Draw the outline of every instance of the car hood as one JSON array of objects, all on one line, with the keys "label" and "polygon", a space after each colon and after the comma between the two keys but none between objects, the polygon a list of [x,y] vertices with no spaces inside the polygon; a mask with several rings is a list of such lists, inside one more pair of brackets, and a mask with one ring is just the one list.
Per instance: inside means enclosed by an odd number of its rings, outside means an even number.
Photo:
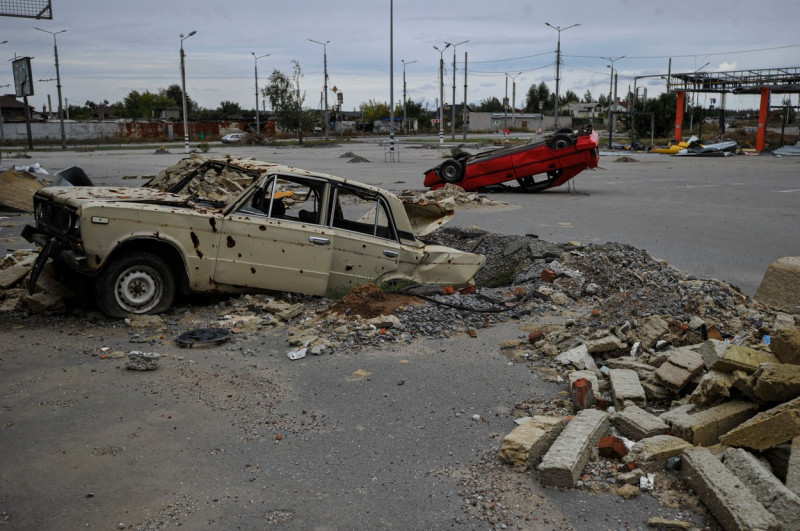
[{"label": "car hood", "polygon": [[135,187],[112,187],[66,186],[64,187],[47,187],[38,191],[36,195],[76,208],[88,202],[135,202],[155,204],[180,205],[186,205],[189,201],[188,197],[151,188]]},{"label": "car hood", "polygon": [[414,234],[418,237],[424,236],[440,228],[451,220],[455,214],[454,210],[446,208],[434,202],[408,202],[404,201],[403,205]]}]

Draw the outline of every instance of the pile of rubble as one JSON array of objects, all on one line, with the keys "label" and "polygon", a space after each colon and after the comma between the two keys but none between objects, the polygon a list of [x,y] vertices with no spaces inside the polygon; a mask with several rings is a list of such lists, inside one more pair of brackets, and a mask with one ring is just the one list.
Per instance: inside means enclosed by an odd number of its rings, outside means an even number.
[{"label": "pile of rubble", "polygon": [[421,193],[411,190],[403,190],[399,196],[404,202],[414,203],[427,202],[434,202],[445,208],[453,208],[458,205],[459,207],[470,206],[490,206],[507,205],[507,203],[491,199],[475,192],[468,192],[456,185],[452,184],[447,184],[443,187],[435,190],[431,190]]}]

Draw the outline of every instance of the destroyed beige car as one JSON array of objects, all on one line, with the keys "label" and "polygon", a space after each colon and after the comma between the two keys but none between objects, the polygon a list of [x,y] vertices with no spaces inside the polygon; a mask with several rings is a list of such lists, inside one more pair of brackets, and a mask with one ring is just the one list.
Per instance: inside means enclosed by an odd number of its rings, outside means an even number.
[{"label": "destroyed beige car", "polygon": [[163,312],[171,306],[176,294],[274,290],[314,295],[339,294],[358,284],[402,282],[459,286],[469,285],[486,260],[484,256],[437,245],[427,245],[417,238],[439,227],[451,213],[433,205],[406,204],[388,191],[340,178],[281,165],[247,160],[191,158],[162,173],[146,185],[138,188],[78,186],[47,187],[34,194],[35,226],[25,226],[23,237],[43,247],[28,284],[31,292],[48,257],[94,279],[94,294],[99,310],[112,317]]}]

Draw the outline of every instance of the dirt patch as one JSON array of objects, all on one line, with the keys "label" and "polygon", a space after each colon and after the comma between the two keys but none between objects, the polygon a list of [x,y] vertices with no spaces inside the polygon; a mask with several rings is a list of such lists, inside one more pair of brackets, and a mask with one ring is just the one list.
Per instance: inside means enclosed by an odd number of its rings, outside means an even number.
[{"label": "dirt patch", "polygon": [[413,296],[398,294],[390,294],[383,292],[376,284],[366,284],[352,288],[345,296],[330,307],[327,313],[336,313],[351,316],[358,316],[367,319],[383,315],[395,314],[398,309],[413,304],[425,304],[421,300]]}]

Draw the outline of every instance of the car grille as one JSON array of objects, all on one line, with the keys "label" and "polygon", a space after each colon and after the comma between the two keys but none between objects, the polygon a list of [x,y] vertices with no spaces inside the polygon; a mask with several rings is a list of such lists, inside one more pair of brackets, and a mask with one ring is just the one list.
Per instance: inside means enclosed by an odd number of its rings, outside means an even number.
[{"label": "car grille", "polygon": [[60,233],[67,234],[70,227],[70,211],[62,206],[48,202],[43,202],[38,205],[40,207],[37,211],[37,221],[51,228]]}]

